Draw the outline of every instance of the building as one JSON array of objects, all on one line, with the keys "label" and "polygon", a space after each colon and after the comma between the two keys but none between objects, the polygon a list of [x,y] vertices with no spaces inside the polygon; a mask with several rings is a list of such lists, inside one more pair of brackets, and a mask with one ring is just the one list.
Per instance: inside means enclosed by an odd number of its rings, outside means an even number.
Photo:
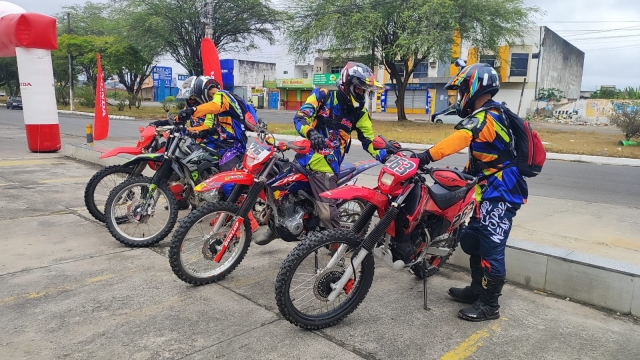
[{"label": "building", "polygon": [[[535,99],[539,89],[552,88],[561,90],[566,98],[574,100],[580,98],[580,91],[585,53],[569,43],[547,27],[543,26],[532,29],[521,46],[501,46],[496,53],[489,51],[482,51],[461,41],[459,34],[454,34],[451,55],[451,59],[463,58],[470,64],[481,62],[491,64],[498,72],[502,87],[494,99],[501,102],[506,102],[509,107],[524,117],[528,113],[535,111]],[[444,86],[458,70],[454,65],[435,61],[425,61],[417,66],[408,83],[404,104],[406,114],[431,114],[447,109],[455,100],[457,94],[453,91],[445,91]],[[391,83],[389,75],[382,66],[379,70],[385,85],[380,101],[382,112],[397,112],[395,85]],[[398,64],[402,71],[402,65]]]},{"label": "building", "polygon": [[276,63],[271,63],[233,59],[221,59],[220,62],[224,89],[232,92],[238,95],[248,102],[252,102],[258,109],[268,107],[264,99],[269,97],[269,91],[264,85],[264,81],[271,81],[276,79]]}]

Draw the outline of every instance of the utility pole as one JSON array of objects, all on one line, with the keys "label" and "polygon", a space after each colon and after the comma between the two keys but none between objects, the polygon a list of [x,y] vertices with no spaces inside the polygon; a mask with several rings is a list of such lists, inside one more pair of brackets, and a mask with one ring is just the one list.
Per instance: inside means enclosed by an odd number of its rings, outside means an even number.
[{"label": "utility pole", "polygon": [[[371,55],[371,63],[370,67],[373,72],[374,77],[378,78],[377,77],[377,72],[375,68],[375,50],[376,46],[375,39],[372,40]],[[369,96],[368,95],[369,101],[369,105],[368,112],[372,114],[374,107],[374,103],[377,99],[377,91],[373,92],[373,97]],[[371,95],[371,92],[368,94]]]},{"label": "utility pole", "polygon": [[[73,60],[71,55],[69,52],[68,56],[69,62],[69,76],[70,98],[70,110],[73,111],[74,109],[74,98],[73,94],[74,90],[74,84],[73,80],[74,76],[73,71]],[[71,34],[70,12],[68,12],[67,15],[67,34]]]},{"label": "utility pole", "polygon": [[212,25],[213,17],[213,4],[212,0],[206,0],[205,5],[205,37],[212,39],[213,35],[213,29]]}]

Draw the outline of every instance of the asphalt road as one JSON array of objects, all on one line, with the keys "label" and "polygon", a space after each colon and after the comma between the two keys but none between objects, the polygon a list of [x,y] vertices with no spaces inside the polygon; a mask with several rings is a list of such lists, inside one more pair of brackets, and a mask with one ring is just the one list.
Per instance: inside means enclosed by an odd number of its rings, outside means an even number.
[{"label": "asphalt road", "polygon": [[[556,161],[549,160],[545,164],[543,173],[537,177],[528,180],[531,195],[543,196],[555,198],[640,208],[640,167],[598,165],[585,163]],[[146,124],[148,121],[136,120],[110,120],[109,140],[128,140],[136,138],[138,126]],[[85,137],[85,125],[92,122],[91,117],[77,116],[66,116],[61,114],[59,118],[62,134]],[[0,124],[13,125],[19,127],[23,126],[22,111],[0,108]],[[291,113],[270,111],[261,113],[260,117],[267,122],[291,122]],[[466,155],[456,154],[438,163],[438,165],[463,167],[467,159]],[[371,158],[360,146],[353,145],[346,160],[353,161]]]}]

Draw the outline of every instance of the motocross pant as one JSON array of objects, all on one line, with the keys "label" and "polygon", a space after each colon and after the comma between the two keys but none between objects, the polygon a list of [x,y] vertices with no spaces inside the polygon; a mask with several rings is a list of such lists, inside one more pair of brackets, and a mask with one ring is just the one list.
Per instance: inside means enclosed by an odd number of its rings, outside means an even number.
[{"label": "motocross pant", "polygon": [[319,217],[324,227],[328,229],[340,227],[340,216],[335,201],[323,198],[318,194],[337,188],[337,176],[332,173],[313,171],[308,171],[309,183],[315,199],[316,201]]},{"label": "motocross pant", "polygon": [[478,208],[461,235],[460,244],[464,252],[473,256],[480,256],[482,268],[490,274],[497,276],[504,276],[506,273],[505,260],[504,261],[506,244],[512,225],[512,220],[515,216],[521,205],[512,203],[505,202],[500,199],[491,199],[487,200],[483,200],[478,204]]}]

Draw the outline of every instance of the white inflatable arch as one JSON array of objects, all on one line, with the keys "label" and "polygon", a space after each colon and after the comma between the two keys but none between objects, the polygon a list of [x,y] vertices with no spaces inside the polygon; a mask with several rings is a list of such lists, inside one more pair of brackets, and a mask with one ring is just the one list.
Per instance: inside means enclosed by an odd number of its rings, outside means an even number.
[{"label": "white inflatable arch", "polygon": [[56,18],[36,13],[29,13],[17,5],[6,1],[0,1],[0,53],[0,57],[17,57],[20,88],[23,104],[23,113],[28,146],[29,150],[33,152],[54,152],[61,149],[61,142],[58,115],[55,96],[55,87],[51,55],[50,51],[57,49]]}]

